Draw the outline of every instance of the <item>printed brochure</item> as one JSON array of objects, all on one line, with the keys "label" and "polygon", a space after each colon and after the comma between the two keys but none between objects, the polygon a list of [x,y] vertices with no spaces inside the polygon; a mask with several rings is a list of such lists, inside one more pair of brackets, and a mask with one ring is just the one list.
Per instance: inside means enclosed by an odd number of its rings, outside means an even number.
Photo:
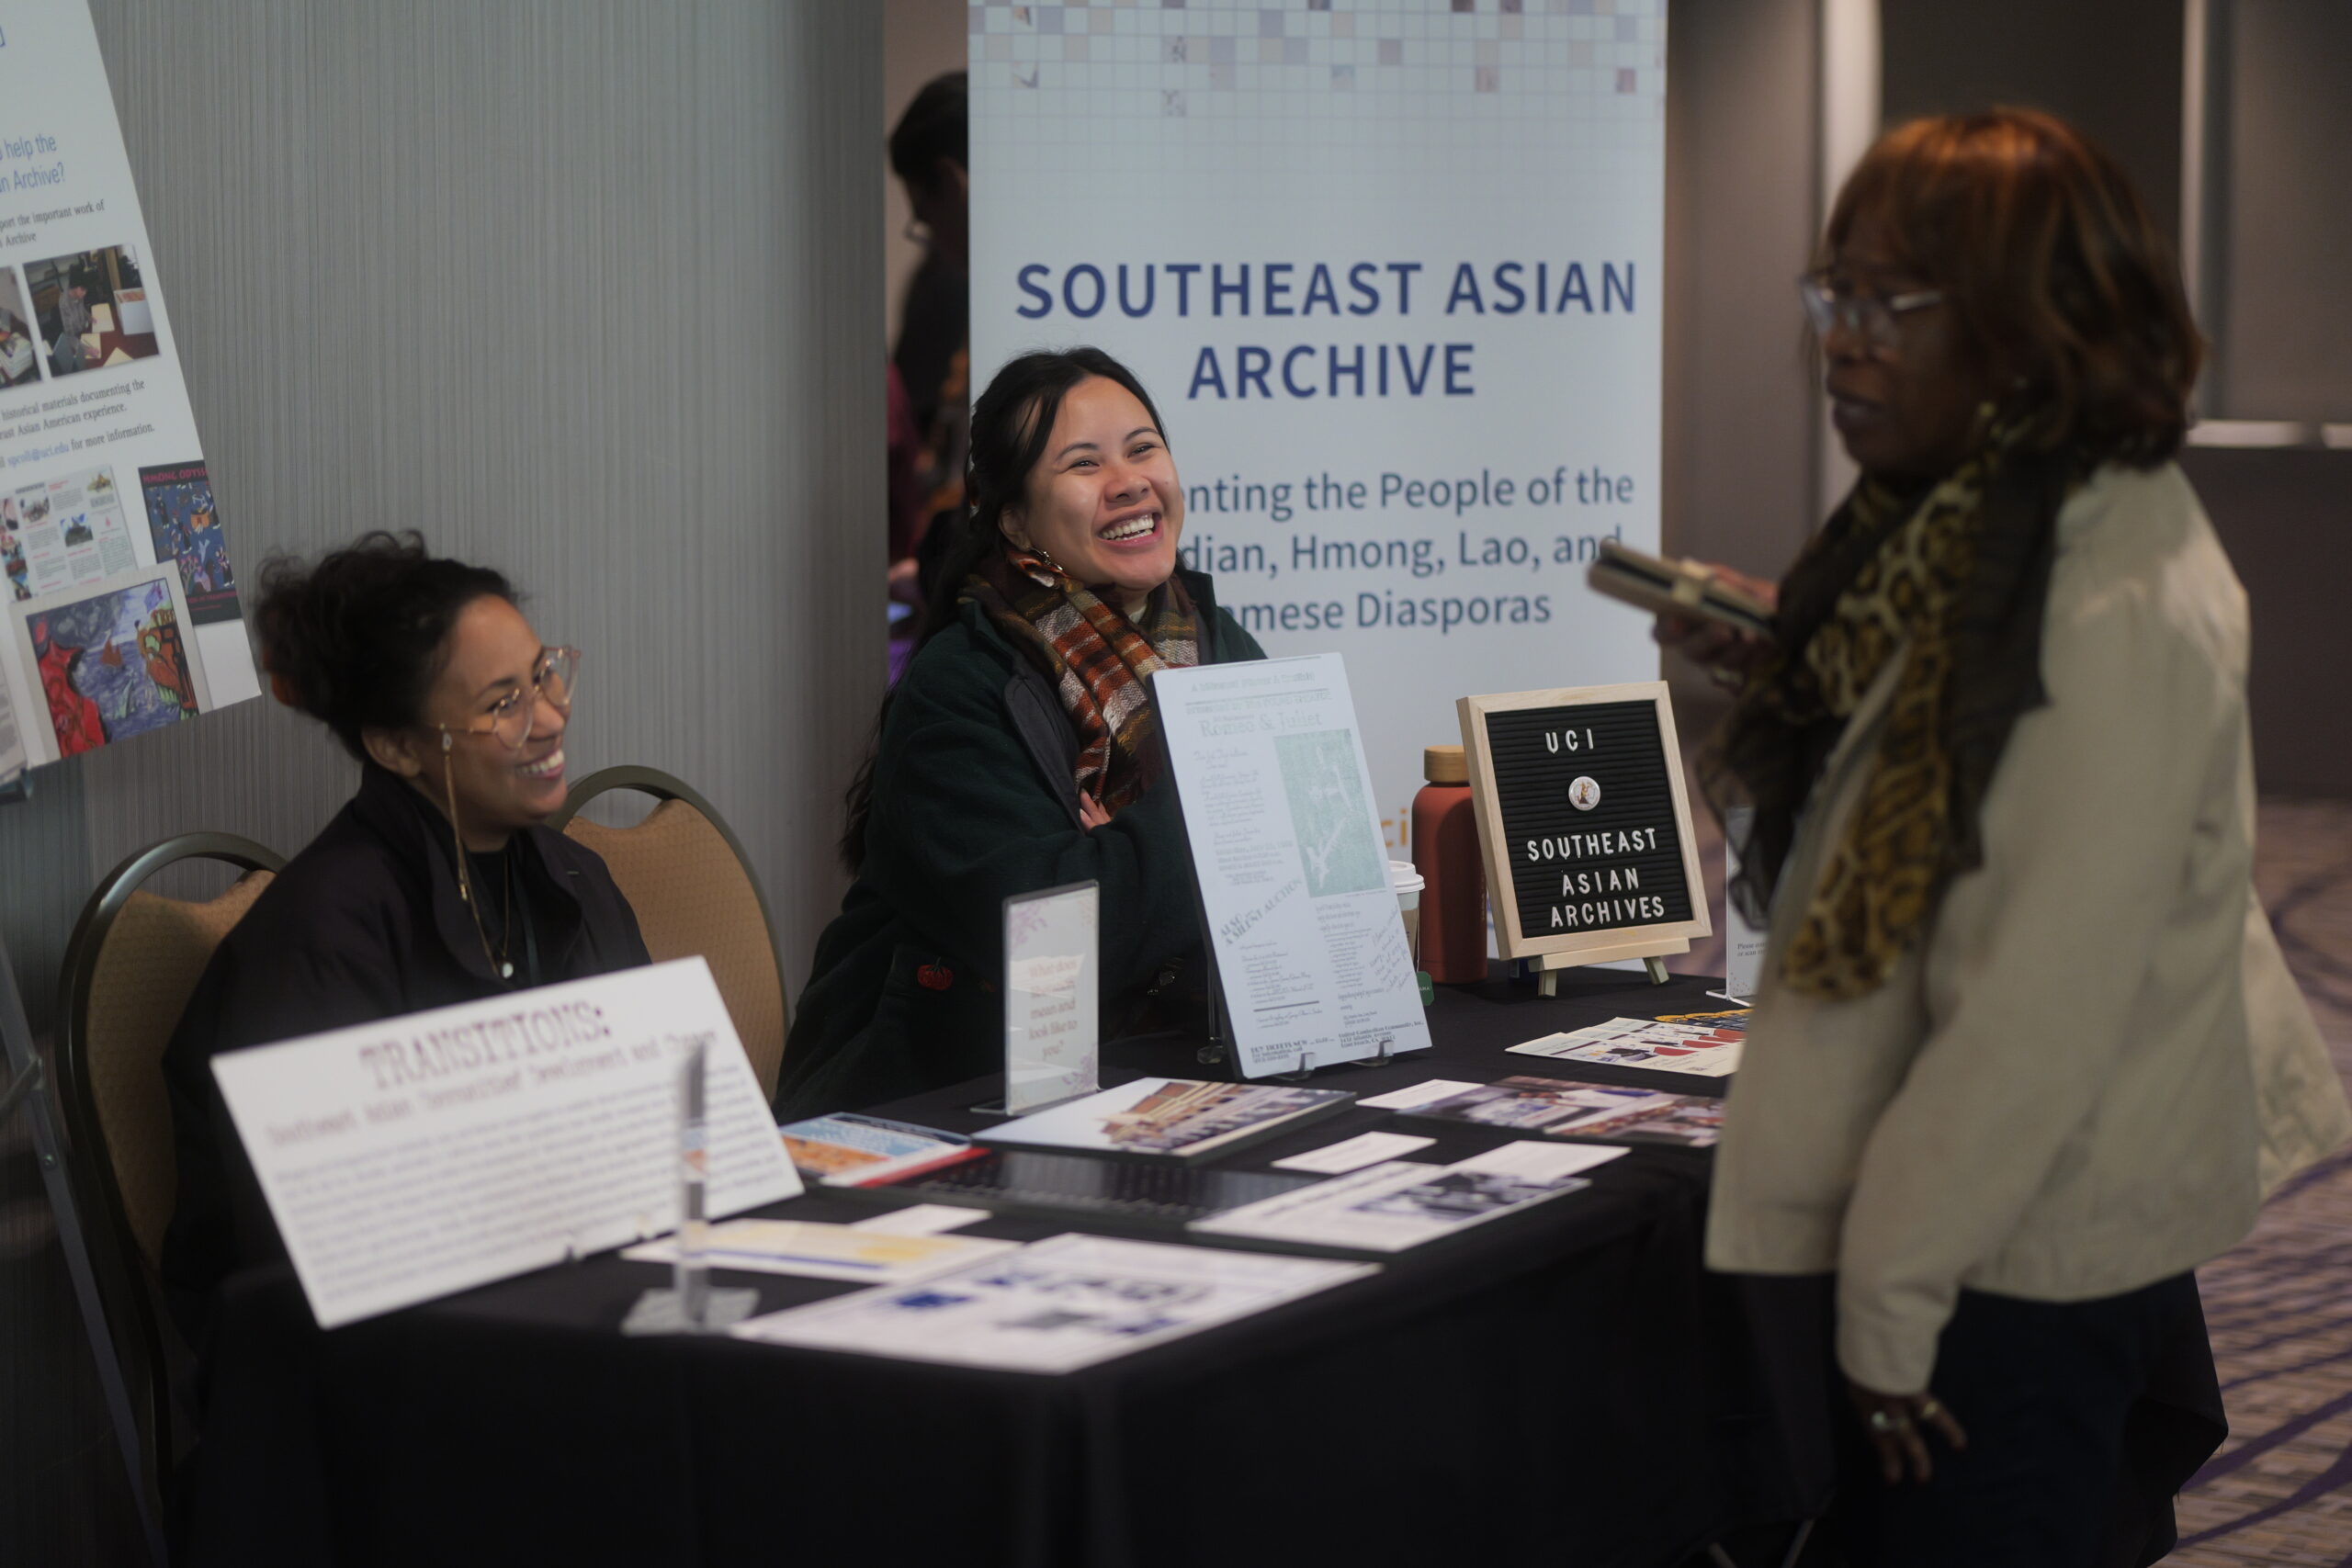
[{"label": "printed brochure", "polygon": [[1508,1047],[1511,1052],[1551,1058],[1714,1077],[1727,1076],[1736,1071],[1749,1010],[1743,1009],[1718,1013],[1676,1015],[1655,1020],[1618,1019]]},{"label": "printed brochure", "polygon": [[1191,1160],[1215,1151],[1227,1151],[1341,1110],[1355,1099],[1349,1091],[1147,1077],[1020,1119],[976,1135],[983,1143]]},{"label": "printed brochure", "polygon": [[[840,1224],[762,1219],[741,1219],[712,1225],[707,1230],[703,1258],[712,1268],[884,1284],[912,1282],[1016,1250],[1020,1243],[943,1235],[909,1235]],[[677,1245],[673,1236],[630,1247],[621,1254],[628,1260],[668,1264],[676,1261]]]},{"label": "printed brochure", "polygon": [[1528,1076],[1515,1076],[1489,1085],[1477,1086],[1402,1112],[1407,1115],[1546,1134],[1550,1136],[1611,1142],[1623,1140],[1660,1142],[1698,1148],[1713,1145],[1720,1135],[1723,1104],[1721,1099]]},{"label": "printed brochure", "polygon": [[1194,1223],[1188,1228],[1205,1235],[1222,1235],[1380,1254],[1400,1252],[1589,1186],[1579,1173],[1626,1153],[1623,1148],[1520,1140],[1449,1166],[1392,1161]]},{"label": "printed brochure", "polygon": [[966,1268],[917,1286],[877,1288],[753,1319],[730,1330],[738,1337],[769,1343],[1047,1374],[1067,1372],[1256,1314],[1378,1271],[1375,1266],[1070,1235],[1035,1243],[1009,1257]]},{"label": "printed brochure", "polygon": [[834,1186],[863,1186],[883,1182],[973,1156],[978,1151],[961,1135],[909,1123],[854,1113],[838,1113],[799,1121],[777,1128],[788,1157],[803,1174]]}]

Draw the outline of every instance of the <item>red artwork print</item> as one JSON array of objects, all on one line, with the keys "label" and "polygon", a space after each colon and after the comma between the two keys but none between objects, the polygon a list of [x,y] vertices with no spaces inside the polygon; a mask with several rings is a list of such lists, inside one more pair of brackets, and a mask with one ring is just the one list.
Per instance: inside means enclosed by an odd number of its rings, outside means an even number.
[{"label": "red artwork print", "polygon": [[97,749],[107,743],[97,705],[74,687],[71,677],[74,665],[82,651],[48,639],[46,623],[36,623],[34,637],[37,647],[44,643],[39,660],[40,672],[62,759]]},{"label": "red artwork print", "polygon": [[916,975],[917,983],[924,988],[935,991],[944,991],[953,985],[953,972],[944,965],[936,964],[925,964],[919,968]]}]

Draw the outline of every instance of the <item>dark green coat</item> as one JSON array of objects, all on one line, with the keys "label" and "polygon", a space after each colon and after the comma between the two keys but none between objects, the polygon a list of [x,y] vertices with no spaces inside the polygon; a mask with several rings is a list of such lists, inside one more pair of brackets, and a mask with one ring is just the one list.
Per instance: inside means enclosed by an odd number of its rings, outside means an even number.
[{"label": "dark green coat", "polygon": [[[775,1109],[786,1119],[856,1108],[986,1074],[1003,1065],[1001,904],[1007,897],[1092,879],[1101,888],[1101,999],[1105,1040],[1132,1018],[1170,962],[1199,952],[1195,888],[1172,789],[1162,784],[1091,833],[1080,826],[1073,769],[1080,743],[1051,685],[968,601],[959,621],[926,644],[901,679],[880,737],[864,863],[838,916],[822,935],[784,1055]],[[1179,572],[1198,610],[1204,663],[1263,659],[1263,649],[1216,602],[1207,576]]]}]

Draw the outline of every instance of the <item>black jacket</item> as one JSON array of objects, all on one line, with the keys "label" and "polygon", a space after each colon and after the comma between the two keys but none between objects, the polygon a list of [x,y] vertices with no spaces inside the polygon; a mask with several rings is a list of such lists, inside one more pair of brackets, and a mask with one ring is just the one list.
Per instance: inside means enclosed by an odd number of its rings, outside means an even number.
[{"label": "black jacket", "polygon": [[[163,1275],[176,1319],[196,1341],[214,1287],[234,1269],[284,1257],[281,1244],[209,1067],[215,1054],[496,996],[521,987],[496,977],[458,888],[448,822],[432,804],[390,772],[367,765],[358,793],[266,889],[216,951],[193,992],[163,1059],[175,1139],[178,1197],[164,1245]],[[540,983],[579,979],[650,962],[634,915],[596,853],[549,829],[528,829],[517,863],[536,938]]]},{"label": "black jacket", "polygon": [[[784,1055],[775,1109],[785,1119],[864,1106],[979,1076],[1002,1066],[1001,912],[1005,897],[1091,879],[1101,884],[1101,1010],[1105,1039],[1128,1025],[1173,964],[1199,953],[1195,885],[1172,788],[1156,787],[1093,832],[1082,828],[1074,777],[1080,741],[1051,684],[994,626],[977,604],[966,603],[960,621],[927,643],[900,681],[879,741],[863,863],[839,914],[821,936]],[[1186,570],[1179,574],[1196,605],[1203,663],[1263,659],[1259,644],[1216,604],[1210,579]]]}]

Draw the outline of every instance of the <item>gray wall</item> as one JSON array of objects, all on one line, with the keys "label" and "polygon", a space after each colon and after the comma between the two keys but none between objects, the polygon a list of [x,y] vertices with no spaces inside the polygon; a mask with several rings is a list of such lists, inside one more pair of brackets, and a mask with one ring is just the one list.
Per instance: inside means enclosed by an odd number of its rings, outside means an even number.
[{"label": "gray wall", "polygon": [[[882,620],[867,596],[840,590],[880,577],[882,343],[878,195],[880,29],[874,8],[809,0],[688,0],[658,8],[624,0],[382,0],[340,7],[274,0],[189,6],[96,0],[96,20],[232,549],[247,574],[267,550],[312,551],[371,527],[420,526],[435,547],[503,567],[526,588],[541,635],[587,651],[570,750],[573,776],[617,761],[654,763],[695,783],[735,825],[769,891],[793,987],[842,885],[828,855],[842,787],[879,694]],[[39,774],[36,807],[0,809],[1,918],[37,1007],[45,1008],[65,921],[97,874],[144,842],[198,826],[243,832],[291,853],[348,795],[356,772],[318,728],[265,700]]]},{"label": "gray wall", "polygon": [[[1777,579],[1815,524],[1816,404],[1793,281],[1807,263],[1817,221],[1818,0],[1673,0],[1668,34],[1662,536],[1668,553],[1716,561]],[[1663,660],[1686,742],[1705,737],[1724,706],[1724,694],[1678,654]]]},{"label": "gray wall", "polygon": [[2095,138],[2126,166],[2164,232],[2178,232],[2184,31],[2183,0],[1881,0],[1884,57],[1883,109],[1888,126],[1922,115],[1967,111],[2002,105],[2041,108],[2063,117]]},{"label": "gray wall", "polygon": [[2221,391],[2221,412],[2235,418],[2352,422],[2352,313],[2344,298],[2352,282],[2352,5],[2343,0],[2239,0],[2228,7],[2221,97],[2222,180],[2218,189],[2221,288],[2214,382]]},{"label": "gray wall", "polygon": [[1674,0],[1668,30],[1663,530],[1668,549],[1776,578],[1815,525],[1813,464],[1817,399],[1804,350],[1795,279],[1807,265],[1816,228],[1816,0]]}]

